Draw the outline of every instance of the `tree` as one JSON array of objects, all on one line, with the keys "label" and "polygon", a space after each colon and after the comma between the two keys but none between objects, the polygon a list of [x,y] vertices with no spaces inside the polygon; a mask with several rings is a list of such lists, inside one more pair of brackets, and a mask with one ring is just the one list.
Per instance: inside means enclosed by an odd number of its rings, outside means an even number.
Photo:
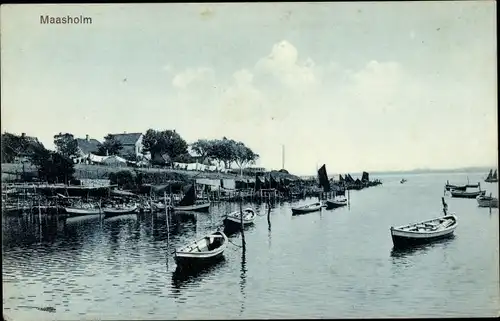
[{"label": "tree", "polygon": [[219,165],[222,161],[226,169],[230,168],[230,164],[234,161],[234,141],[228,139],[225,137],[221,140],[215,140],[209,156],[213,158],[219,162]]},{"label": "tree", "polygon": [[198,154],[199,154],[201,159],[201,163],[202,163],[209,157],[213,154],[213,149],[216,142],[217,141],[211,140],[201,139],[190,145],[192,149],[192,150]]},{"label": "tree", "polygon": [[56,135],[54,135],[54,144],[56,147],[57,152],[58,152],[62,155],[69,158],[76,156],[78,153],[78,145],[76,140],[73,135],[74,134],[68,133],[60,133]]},{"label": "tree", "polygon": [[38,145],[31,156],[31,162],[37,167],[39,179],[49,182],[47,183],[63,182],[66,184],[73,179],[73,176],[75,172],[73,160],[59,153],[50,151]]},{"label": "tree", "polygon": [[185,140],[174,130],[170,130],[158,131],[151,129],[149,129],[144,136],[143,141],[144,152],[150,152],[152,160],[158,159],[162,155],[166,153],[171,159],[176,159],[177,157],[187,153],[187,148],[188,146]]},{"label": "tree", "polygon": [[234,160],[237,165],[240,169],[240,174],[242,174],[243,167],[249,164],[255,163],[255,162],[259,157],[259,155],[253,152],[250,148],[246,146],[242,142],[238,142],[233,145],[234,156]]},{"label": "tree", "polygon": [[37,138],[28,137],[24,135],[20,136],[6,132],[2,134],[1,141],[1,150],[2,154],[1,155],[2,163],[10,163],[14,161],[16,157],[31,156],[36,149],[43,148],[43,144],[39,142]]},{"label": "tree", "polygon": [[104,139],[105,139],[103,143],[99,144],[97,154],[101,156],[116,155],[118,155],[123,146],[118,140],[116,140],[112,134],[108,134]]}]

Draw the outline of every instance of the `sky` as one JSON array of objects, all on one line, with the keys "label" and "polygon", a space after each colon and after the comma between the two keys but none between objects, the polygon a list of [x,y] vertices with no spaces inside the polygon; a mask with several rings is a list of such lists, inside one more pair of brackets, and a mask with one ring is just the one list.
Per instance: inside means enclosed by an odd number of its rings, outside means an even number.
[{"label": "sky", "polygon": [[[324,163],[332,173],[450,168],[473,166],[495,166],[497,159],[496,9],[494,1],[441,2],[272,3],[77,5],[2,5],[1,13],[1,131],[38,137],[47,148],[54,148],[53,135],[67,131],[78,137],[88,136],[101,140],[109,133],[144,132],[148,129],[174,129],[188,142],[226,137],[242,141],[260,155],[256,165],[279,170],[282,165],[282,145],[285,149],[285,169],[299,175],[311,175]],[[40,24],[40,15],[92,17],[92,24]]]}]

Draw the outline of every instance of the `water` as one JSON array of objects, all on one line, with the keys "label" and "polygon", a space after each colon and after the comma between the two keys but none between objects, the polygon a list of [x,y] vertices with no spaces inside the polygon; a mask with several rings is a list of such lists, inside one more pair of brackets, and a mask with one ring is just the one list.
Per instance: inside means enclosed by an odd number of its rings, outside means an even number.
[{"label": "water", "polygon": [[[238,208],[237,204],[213,205],[210,214],[183,214],[172,218],[168,237],[166,214],[131,215],[100,220],[98,216],[57,221],[43,221],[42,227],[28,218],[3,218],[3,294],[4,314],[14,320],[55,319],[59,320],[122,319],[345,318],[384,317],[451,317],[498,316],[500,306],[498,209],[478,208],[476,200],[445,197],[450,212],[455,212],[460,220],[454,238],[410,251],[394,252],[388,228],[441,215],[441,198],[446,180],[456,184],[466,183],[466,174],[472,183],[482,180],[483,173],[435,174],[406,175],[407,184],[399,184],[400,176],[381,175],[384,185],[350,193],[351,207],[292,216],[289,202],[273,207],[268,225],[266,205],[258,205],[255,225],[245,231],[246,250],[229,243],[223,261],[196,275],[179,276],[171,252],[188,241],[220,226],[222,214]],[[482,182],[482,188],[498,196],[497,185]],[[56,307],[56,313],[40,311],[30,307]],[[230,236],[231,243],[241,245],[241,235]],[[309,198],[291,204],[295,205],[310,202]]]}]

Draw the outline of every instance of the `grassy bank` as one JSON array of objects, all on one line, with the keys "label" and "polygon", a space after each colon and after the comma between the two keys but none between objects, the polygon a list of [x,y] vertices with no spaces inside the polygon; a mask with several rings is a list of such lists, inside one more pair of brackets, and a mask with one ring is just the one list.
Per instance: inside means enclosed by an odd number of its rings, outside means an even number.
[{"label": "grassy bank", "polygon": [[[77,164],[75,166],[75,178],[80,179],[108,179],[110,173],[115,173],[121,171],[127,170],[133,173],[143,173],[147,175],[157,176],[162,181],[174,180],[187,181],[197,178],[218,179],[232,179],[239,178],[240,174],[234,174],[214,172],[189,171],[185,170],[160,168],[143,168],[117,167],[97,165]],[[14,179],[23,172],[23,164],[2,164],[2,180],[7,180]],[[272,171],[271,174],[276,178],[298,179],[294,175]],[[36,167],[30,164],[25,164],[24,169],[27,172],[36,172]],[[254,176],[247,176],[245,175],[241,178],[254,178]]]}]

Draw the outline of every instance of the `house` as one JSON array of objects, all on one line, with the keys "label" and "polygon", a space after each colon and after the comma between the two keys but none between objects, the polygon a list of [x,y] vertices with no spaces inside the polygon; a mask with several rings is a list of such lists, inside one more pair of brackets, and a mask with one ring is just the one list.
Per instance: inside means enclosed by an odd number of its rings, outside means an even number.
[{"label": "house", "polygon": [[78,163],[85,162],[89,158],[91,154],[93,154],[97,153],[100,143],[98,140],[94,139],[90,139],[88,134],[87,134],[85,139],[79,138],[75,139],[77,143],[78,150],[78,154],[74,161]]},{"label": "house", "polygon": [[122,144],[122,148],[119,152],[119,156],[126,157],[130,155],[135,155],[136,157],[143,156],[143,139],[144,135],[141,133],[125,133],[121,134],[110,134],[114,139]]}]

